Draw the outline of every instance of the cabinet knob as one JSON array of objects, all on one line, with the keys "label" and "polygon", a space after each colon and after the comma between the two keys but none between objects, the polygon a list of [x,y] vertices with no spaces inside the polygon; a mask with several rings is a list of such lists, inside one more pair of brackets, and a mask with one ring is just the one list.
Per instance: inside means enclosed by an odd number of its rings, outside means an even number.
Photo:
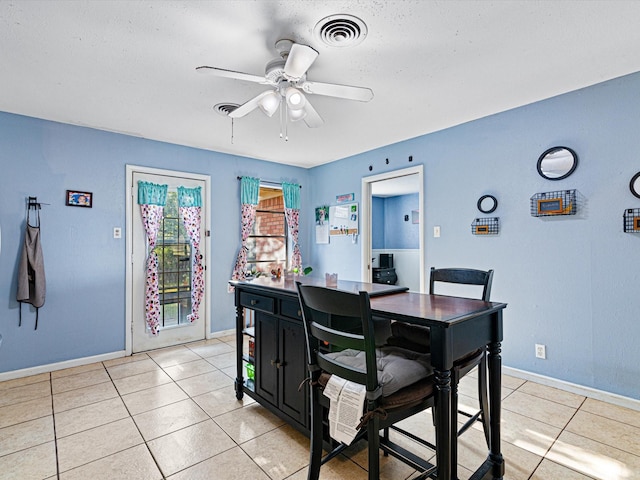
[{"label": "cabinet knob", "polygon": [[278,361],[277,359],[275,360],[272,359],[270,362],[272,366],[275,366],[276,368],[280,368],[283,364]]},{"label": "cabinet knob", "polygon": [[257,305],[258,301],[254,299],[252,299],[250,303],[251,303],[252,307],[253,306]]}]

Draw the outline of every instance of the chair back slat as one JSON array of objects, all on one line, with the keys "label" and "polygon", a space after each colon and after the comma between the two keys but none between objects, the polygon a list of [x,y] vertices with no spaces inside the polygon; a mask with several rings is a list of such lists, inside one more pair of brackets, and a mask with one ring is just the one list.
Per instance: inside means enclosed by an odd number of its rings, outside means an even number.
[{"label": "chair back slat", "polygon": [[318,323],[312,320],[309,325],[310,332],[319,342],[325,342],[341,349],[354,349],[364,351],[365,347],[364,336],[334,329]]},{"label": "chair back slat", "polygon": [[450,268],[436,269],[432,266],[430,274],[430,281],[429,292],[433,295],[436,282],[483,286],[483,291],[481,299],[485,301],[489,301],[491,290],[493,270],[486,271],[473,269],[461,268]]}]

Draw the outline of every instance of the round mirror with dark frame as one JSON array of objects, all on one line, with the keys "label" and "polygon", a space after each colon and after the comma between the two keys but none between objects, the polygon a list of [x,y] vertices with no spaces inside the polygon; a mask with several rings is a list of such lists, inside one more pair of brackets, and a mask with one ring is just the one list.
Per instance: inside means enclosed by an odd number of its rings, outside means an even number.
[{"label": "round mirror with dark frame", "polygon": [[578,164],[578,158],[575,152],[571,149],[567,147],[557,146],[546,150],[539,158],[537,164],[538,173],[544,178],[550,180],[560,180],[568,177],[574,172]]},{"label": "round mirror with dark frame", "polygon": [[629,185],[631,193],[635,196],[635,197],[640,198],[640,172],[637,172],[632,178]]},{"label": "round mirror with dark frame", "polygon": [[479,211],[485,214],[489,214],[495,211],[498,205],[498,202],[495,196],[489,195],[485,195],[479,198],[477,203],[477,207]]}]

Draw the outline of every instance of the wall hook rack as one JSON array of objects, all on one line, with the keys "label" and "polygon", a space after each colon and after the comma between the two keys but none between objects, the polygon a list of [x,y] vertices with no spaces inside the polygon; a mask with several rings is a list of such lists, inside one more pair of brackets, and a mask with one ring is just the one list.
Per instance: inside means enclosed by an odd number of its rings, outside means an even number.
[{"label": "wall hook rack", "polygon": [[51,205],[47,203],[42,203],[37,201],[37,197],[33,197],[29,196],[28,199],[28,209],[32,209],[37,210],[41,209],[42,204],[43,205]]}]

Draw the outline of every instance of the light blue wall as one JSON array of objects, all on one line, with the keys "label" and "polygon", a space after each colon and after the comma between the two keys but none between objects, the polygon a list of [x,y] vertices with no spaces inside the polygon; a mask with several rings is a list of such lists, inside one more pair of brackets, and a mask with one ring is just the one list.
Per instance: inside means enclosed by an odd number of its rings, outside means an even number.
[{"label": "light blue wall", "polygon": [[[637,316],[640,309],[640,234],[622,233],[622,213],[627,208],[640,208],[640,200],[630,195],[629,180],[640,168],[640,72],[574,92],[314,168],[311,172],[314,182],[310,202],[313,206],[333,201],[336,194],[355,191],[359,203],[361,178],[423,163],[425,175],[426,260],[423,268],[449,266],[495,269],[492,299],[508,303],[505,313],[503,356],[504,365],[635,398],[640,398],[640,323]],[[332,238],[330,245],[312,245],[311,260],[319,271],[335,271],[343,279],[359,279],[361,268],[360,246],[347,239]],[[577,216],[544,220],[530,216],[530,197],[537,192],[576,188],[582,196],[584,205]],[[546,148],[563,144],[576,150],[580,164],[572,177],[555,182],[542,179],[536,172],[536,159]],[[484,194],[493,194],[500,202],[493,215],[500,217],[501,233],[492,237],[472,236],[470,225],[479,214],[475,203]],[[547,345],[547,361],[534,358],[534,343]],[[441,238],[432,238],[434,225],[441,225]]]},{"label": "light blue wall", "polygon": [[385,249],[385,199],[380,197],[373,197],[372,202],[371,213],[372,217],[371,222],[371,233],[372,249]]},{"label": "light blue wall", "polygon": [[[420,225],[412,223],[412,210],[419,210],[419,194],[415,194],[394,196],[385,199],[385,249],[419,249],[419,231]],[[405,221],[405,215],[408,215],[408,221]]]},{"label": "light blue wall", "polygon": [[[419,249],[419,224],[412,223],[412,211],[419,209],[419,194],[400,195],[389,197],[372,197],[372,249]],[[409,220],[405,221],[405,215],[408,215]]]},{"label": "light blue wall", "polygon": [[[302,183],[301,198],[302,208],[310,211],[308,200],[309,170],[240,157],[184,147],[4,113],[0,113],[0,224],[2,231],[2,245],[0,256],[0,332],[3,337],[0,353],[0,372],[4,372],[123,350],[125,346],[125,165],[129,164],[211,175],[212,203],[211,215],[212,233],[212,332],[234,328],[233,296],[227,292],[227,283],[234,265],[240,234],[240,216],[238,175],[250,175],[273,181],[289,181]],[[17,266],[26,214],[27,196],[36,196],[40,202],[49,203],[41,210],[42,240],[47,282],[46,303],[41,310],[38,331],[33,329],[35,315],[29,305],[23,305],[23,326],[18,328],[18,305],[15,299]],[[64,201],[66,189],[90,190],[94,195],[94,206],[90,209],[66,207]],[[113,239],[112,229],[117,226],[123,227],[123,239]],[[309,230],[311,223],[301,218],[301,231]],[[302,238],[301,247],[304,259],[308,244]]]}]

